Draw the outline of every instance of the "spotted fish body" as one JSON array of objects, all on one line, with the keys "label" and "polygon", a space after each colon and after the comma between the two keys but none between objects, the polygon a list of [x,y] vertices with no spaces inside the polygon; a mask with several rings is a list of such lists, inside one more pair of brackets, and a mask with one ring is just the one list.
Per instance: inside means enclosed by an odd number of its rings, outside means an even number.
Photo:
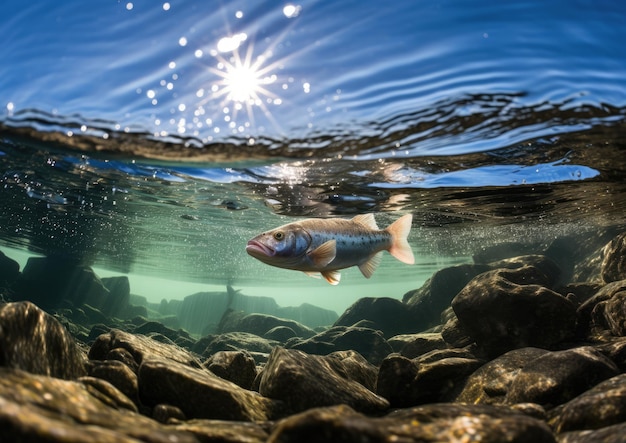
[{"label": "spotted fish body", "polygon": [[283,268],[302,271],[312,276],[320,273],[330,284],[338,284],[340,279],[339,270],[353,266],[358,266],[364,276],[368,279],[380,263],[382,252],[386,250],[400,261],[410,264],[414,264],[414,257],[407,239],[411,226],[412,218],[410,214],[403,216],[384,230],[378,229],[373,214],[357,215],[352,220],[338,219],[309,219],[285,225],[261,234],[249,241],[245,251],[252,256],[267,264]]}]

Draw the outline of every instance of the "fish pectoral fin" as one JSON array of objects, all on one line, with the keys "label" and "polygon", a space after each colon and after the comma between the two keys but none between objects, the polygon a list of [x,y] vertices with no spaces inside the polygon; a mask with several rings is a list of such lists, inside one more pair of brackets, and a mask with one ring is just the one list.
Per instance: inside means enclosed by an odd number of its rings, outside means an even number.
[{"label": "fish pectoral fin", "polygon": [[340,283],[341,275],[339,271],[324,271],[320,274],[326,279],[326,281],[332,285],[336,285]]},{"label": "fish pectoral fin", "polygon": [[382,252],[379,252],[370,258],[370,259],[358,266],[360,270],[364,277],[370,278],[376,269],[379,265],[382,259]]},{"label": "fish pectoral fin", "polygon": [[315,266],[322,267],[326,266],[334,260],[336,255],[336,240],[332,239],[322,244],[318,247],[307,254]]},{"label": "fish pectoral fin", "polygon": [[310,277],[319,279],[321,278],[321,274],[319,272],[315,272],[303,271],[306,275]]}]

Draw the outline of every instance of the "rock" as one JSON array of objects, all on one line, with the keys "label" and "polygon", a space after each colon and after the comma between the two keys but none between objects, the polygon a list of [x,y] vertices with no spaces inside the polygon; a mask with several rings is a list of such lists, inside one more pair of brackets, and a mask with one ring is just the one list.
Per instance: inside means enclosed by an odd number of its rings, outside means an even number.
[{"label": "rock", "polygon": [[167,423],[171,420],[185,421],[186,417],[182,410],[178,407],[166,404],[159,404],[154,407],[152,413],[152,418],[161,423]]},{"label": "rock", "polygon": [[596,325],[603,325],[609,330],[612,335],[619,337],[626,336],[626,290],[615,293],[609,300],[597,304],[592,313],[592,316]]},{"label": "rock", "polygon": [[139,403],[137,375],[134,371],[125,364],[120,361],[114,360],[99,361],[95,360],[89,360],[87,367],[89,376],[105,380],[115,387],[138,406]]},{"label": "rock", "polygon": [[561,280],[562,272],[559,266],[551,259],[543,255],[525,255],[521,256],[513,257],[490,263],[491,269],[518,269],[527,266],[533,267],[543,274],[547,278],[542,284],[549,288],[551,288]]},{"label": "rock", "polygon": [[[556,409],[552,413],[550,423],[557,433],[570,431],[599,429],[626,421],[626,374],[621,374],[602,382]],[[586,441],[614,441],[612,440],[590,440]],[[621,437],[623,442],[624,433]]]},{"label": "rock", "polygon": [[482,264],[475,265],[469,264],[464,264],[451,267],[445,268],[434,273],[419,289],[408,292],[403,296],[403,301],[409,308],[416,318],[412,332],[418,332],[423,331],[440,323],[441,314],[450,304],[453,299],[470,280],[482,273],[492,269],[490,265]]},{"label": "rock", "polygon": [[175,342],[179,340],[182,337],[188,339],[190,338],[189,334],[183,330],[175,330],[166,326],[161,323],[157,321],[148,321],[138,326],[134,329],[134,334],[138,334],[149,335],[154,333],[162,335]]},{"label": "rock", "polygon": [[240,318],[236,321],[227,321],[219,332],[246,332],[260,336],[264,336],[267,332],[276,327],[282,326],[287,327],[295,331],[296,336],[306,338],[312,337],[315,333],[313,330],[293,320],[279,318],[271,315],[254,313],[248,314]]},{"label": "rock", "polygon": [[577,308],[587,301],[601,289],[603,285],[598,283],[583,282],[579,283],[571,283],[559,288],[558,292],[572,302]]},{"label": "rock", "polygon": [[0,368],[0,441],[44,442],[118,442],[129,443],[138,441],[160,443],[175,441],[180,443],[197,442],[193,434],[163,425],[151,419],[136,413],[131,402],[126,399],[126,403],[119,401],[125,397],[111,385],[103,381],[85,380],[85,383],[32,374],[14,369]]},{"label": "rock", "polygon": [[134,402],[132,401],[114,386],[110,383],[100,378],[85,376],[76,380],[82,383],[90,394],[112,408],[128,410],[133,412],[137,412],[137,408]]},{"label": "rock", "polygon": [[447,343],[443,339],[441,333],[420,333],[418,334],[411,334],[399,335],[392,337],[387,340],[394,352],[398,352],[403,356],[410,359],[421,356],[421,355],[436,349],[444,349],[448,347]]},{"label": "rock", "polygon": [[306,340],[300,341],[288,342],[286,346],[290,348],[301,350],[310,354],[325,355],[335,351],[344,350],[353,350],[357,352],[367,359],[371,364],[378,365],[385,357],[392,352],[392,348],[386,341],[381,332],[373,329],[356,327],[335,326]]},{"label": "rock", "polygon": [[116,277],[102,278],[101,280],[104,286],[108,289],[109,293],[106,301],[100,306],[98,306],[106,316],[111,317],[117,316],[125,318],[130,318],[128,311],[130,304],[130,283],[127,276],[120,276]]},{"label": "rock", "polygon": [[365,416],[344,405],[324,408],[312,409],[279,421],[272,431],[267,443],[361,442],[378,443],[394,441],[410,443],[433,442],[450,442],[467,441],[479,441],[485,443],[498,443],[503,442],[520,443],[532,441],[534,443],[554,443],[555,439],[547,426],[541,421],[512,410],[482,405],[433,404],[404,410],[395,411],[384,417],[373,418]]},{"label": "rock", "polygon": [[255,360],[249,353],[242,351],[219,351],[209,357],[203,366],[210,371],[221,378],[232,382],[245,389],[251,389],[253,383],[257,374]]},{"label": "rock", "polygon": [[263,337],[270,340],[274,340],[283,343],[287,342],[289,339],[297,336],[296,332],[292,329],[286,326],[277,326],[264,333]]},{"label": "rock", "polygon": [[569,400],[600,382],[618,374],[619,370],[613,362],[598,351],[589,346],[585,346],[566,350],[546,353],[526,364],[512,382],[505,398],[505,402],[510,404],[528,402],[548,406],[556,406]]},{"label": "rock", "polygon": [[608,343],[603,344],[594,346],[596,349],[615,363],[621,372],[626,372],[626,337],[622,337]]},{"label": "rock", "polygon": [[194,419],[175,425],[174,428],[180,431],[185,431],[194,435],[199,442],[232,443],[265,443],[268,437],[268,433],[262,423],[218,420]]},{"label": "rock", "polygon": [[441,330],[441,335],[444,341],[451,346],[457,348],[462,348],[470,345],[474,343],[474,339],[467,333],[459,321],[455,314],[454,316],[448,319]]},{"label": "rock", "polygon": [[561,237],[560,241],[568,244],[570,251],[569,256],[574,262],[574,271],[570,281],[575,282],[584,282],[603,283],[601,275],[601,267],[603,259],[602,250],[607,244],[619,234],[619,230],[614,227],[605,228],[592,229],[587,232],[582,232],[571,236]]},{"label": "rock", "polygon": [[20,275],[20,267],[18,262],[8,257],[0,250],[0,287],[10,285],[18,279]]},{"label": "rock", "polygon": [[484,273],[473,279],[452,301],[452,306],[462,328],[487,354],[494,356],[513,349],[531,346],[550,348],[574,335],[576,324],[576,309],[571,302],[557,293],[544,287],[548,280],[543,273],[531,266],[525,266],[518,269],[510,270],[500,269]]},{"label": "rock", "polygon": [[338,351],[328,354],[325,359],[339,375],[347,379],[353,380],[362,385],[371,391],[375,391],[378,368],[370,363],[362,356],[358,352],[348,350]]},{"label": "rock", "polygon": [[228,381],[224,380],[207,370],[193,368],[171,360],[157,359],[145,359],[138,370],[139,389],[141,402],[147,405],[167,404],[179,407],[188,418],[204,418],[230,420],[259,421],[271,419],[277,415],[282,408],[281,402],[262,397],[258,393],[246,390]]},{"label": "rock", "polygon": [[228,287],[226,292],[201,292],[190,295],[184,298],[178,305],[178,309],[172,313],[176,314],[179,317],[182,327],[192,333],[199,334],[203,333],[208,329],[211,331],[217,331],[217,327],[223,314],[229,309],[243,311],[246,313],[261,313],[274,314],[278,308],[278,306],[273,298],[249,296],[242,294],[238,291]]},{"label": "rock", "polygon": [[454,400],[458,402],[477,404],[481,403],[486,404],[503,404],[511,384],[521,369],[539,357],[549,352],[543,349],[527,347],[510,351],[498,357],[482,366],[469,376],[463,389]]},{"label": "rock", "polygon": [[[434,357],[427,354],[421,358],[409,359],[396,354],[389,355],[382,363],[378,373],[376,393],[388,399],[392,407],[401,408],[432,402],[446,401],[451,396],[462,386],[465,378],[482,365],[482,361],[464,352],[463,356],[450,355],[442,355]],[[459,352],[454,349],[447,352]]]},{"label": "rock", "polygon": [[[626,289],[626,280],[622,280],[606,284],[593,296],[577,308],[578,323],[577,334],[580,339],[594,338],[604,335],[610,331],[612,322],[615,332],[621,331],[620,320],[622,316],[618,306],[609,302],[616,295],[621,300]],[[607,307],[613,312],[607,314]]]},{"label": "rock", "polygon": [[291,413],[303,411],[310,408],[341,404],[345,404],[359,411],[367,413],[379,413],[387,409],[389,405],[386,400],[378,396],[354,380],[346,378],[342,372],[335,370],[336,365],[329,363],[329,359],[323,356],[309,355],[301,351],[276,347],[272,352],[261,376],[259,391],[263,396],[283,401]]},{"label": "rock", "polygon": [[338,317],[336,312],[331,310],[315,306],[307,303],[304,303],[296,307],[286,306],[288,307],[278,307],[277,311],[275,315],[279,317],[291,319],[296,321],[311,328],[324,327],[331,325],[336,321]]},{"label": "rock", "polygon": [[0,305],[0,366],[20,369],[35,374],[49,375],[55,377],[65,379],[73,379],[86,374],[85,365],[85,356],[67,330],[53,317],[46,313],[30,302],[15,302]]},{"label": "rock", "polygon": [[586,443],[591,442],[614,443],[622,443],[626,434],[626,422],[606,427],[596,430],[590,431],[587,430],[583,431],[566,432],[559,435],[558,438],[559,443]]},{"label": "rock", "polygon": [[252,353],[269,353],[274,347],[279,345],[279,342],[263,338],[254,334],[243,332],[231,332],[214,336],[205,349],[201,354],[207,357],[219,351],[248,351]]},{"label": "rock", "polygon": [[373,322],[372,329],[377,329],[382,331],[385,337],[389,337],[400,334],[406,333],[417,332],[417,322],[415,317],[406,304],[404,304],[398,300],[387,297],[368,297],[359,299],[350,306],[337,320],[333,326],[351,326],[362,320],[368,320]]},{"label": "rock", "polygon": [[620,234],[613,239],[603,248],[601,253],[602,257],[601,272],[602,280],[606,283],[623,280],[626,280],[626,232]]},{"label": "rock", "polygon": [[121,361],[129,354],[131,355],[135,365],[138,366],[147,358],[157,358],[169,360],[180,363],[195,368],[200,368],[201,364],[195,355],[190,352],[176,346],[157,342],[157,341],[145,336],[131,334],[117,329],[113,329],[107,333],[100,335],[93,344],[89,352],[89,358],[93,360],[106,360],[114,356],[123,355],[122,359],[116,358]]},{"label": "rock", "polygon": [[100,306],[108,298],[109,292],[90,267],[78,264],[70,260],[64,260],[56,258],[36,257],[30,257],[19,278],[13,286],[14,291],[13,300],[18,301],[30,301],[45,309],[55,308],[61,306],[62,302],[67,301],[71,302],[73,306],[80,306],[86,303],[95,306]]}]

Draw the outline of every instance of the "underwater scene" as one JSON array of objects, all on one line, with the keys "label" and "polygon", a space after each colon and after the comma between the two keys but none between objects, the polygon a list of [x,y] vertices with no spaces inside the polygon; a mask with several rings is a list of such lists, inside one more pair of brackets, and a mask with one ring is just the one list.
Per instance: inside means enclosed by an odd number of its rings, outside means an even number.
[{"label": "underwater scene", "polygon": [[70,0],[27,3],[6,0],[0,20],[0,342],[0,441],[57,442],[555,442],[622,441],[626,426],[626,48],[626,4],[609,1],[372,1],[120,1],[87,3]]}]

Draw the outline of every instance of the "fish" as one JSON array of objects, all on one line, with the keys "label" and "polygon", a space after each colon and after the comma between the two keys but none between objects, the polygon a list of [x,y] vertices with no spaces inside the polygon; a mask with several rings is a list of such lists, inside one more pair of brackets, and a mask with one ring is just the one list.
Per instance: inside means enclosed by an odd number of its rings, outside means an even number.
[{"label": "fish", "polygon": [[372,213],[358,215],[350,219],[335,218],[325,219],[308,219],[290,223],[262,233],[247,242],[246,250],[248,254],[266,264],[281,268],[301,271],[310,276],[318,277],[321,275],[329,284],[338,285],[341,277],[340,270],[354,266],[358,267],[364,277],[370,278],[380,263],[383,251],[388,251],[393,257],[406,264],[415,264],[413,252],[407,239],[412,225],[412,214],[406,214],[384,229],[379,229]]}]

